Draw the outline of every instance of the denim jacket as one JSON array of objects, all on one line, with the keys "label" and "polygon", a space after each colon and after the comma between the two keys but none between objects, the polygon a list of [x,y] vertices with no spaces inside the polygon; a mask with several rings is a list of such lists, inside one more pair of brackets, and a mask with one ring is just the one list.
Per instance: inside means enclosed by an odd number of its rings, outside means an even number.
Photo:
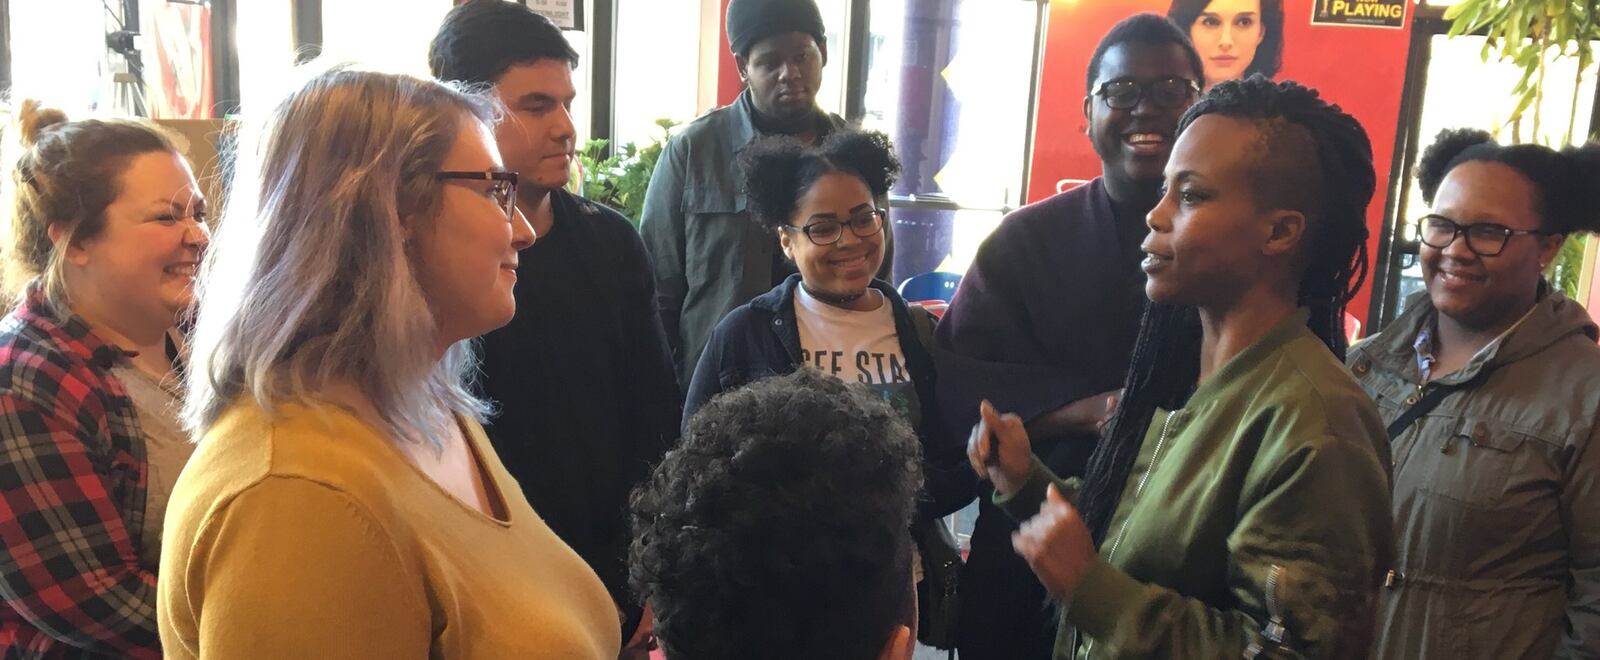
[{"label": "denim jacket", "polygon": [[[715,395],[765,377],[789,374],[802,366],[800,341],[794,299],[801,277],[796,273],[769,291],[732,312],[718,324],[695,371],[684,408],[685,427],[695,412]],[[924,452],[925,496],[919,503],[919,515],[932,519],[948,515],[972,501],[976,479],[965,455],[965,438],[947,432],[935,403],[936,374],[931,356],[912,315],[922,315],[930,328],[932,321],[927,311],[907,304],[889,285],[876,279],[871,286],[881,292],[892,308],[898,340],[910,371],[921,413],[916,428]]]},{"label": "denim jacket", "polygon": [[1597,327],[1582,307],[1558,292],[1547,292],[1521,324],[1455,372],[1424,385],[1419,370],[1415,337],[1433,324],[1437,314],[1425,292],[1410,301],[1401,316],[1384,331],[1352,349],[1347,363],[1389,424],[1432,387],[1459,387],[1392,441],[1397,564],[1381,595],[1375,658],[1600,658],[1600,449],[1595,436],[1600,433],[1600,346],[1596,346]]}]

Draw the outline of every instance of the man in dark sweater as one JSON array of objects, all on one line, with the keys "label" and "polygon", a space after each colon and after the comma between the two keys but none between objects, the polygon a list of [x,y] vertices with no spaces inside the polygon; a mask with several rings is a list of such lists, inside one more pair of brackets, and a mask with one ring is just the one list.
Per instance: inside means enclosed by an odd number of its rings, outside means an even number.
[{"label": "man in dark sweater", "polygon": [[653,279],[642,242],[631,224],[617,212],[565,191],[577,138],[569,110],[576,94],[571,75],[578,58],[554,24],[522,5],[501,0],[470,0],[451,10],[430,48],[430,70],[440,79],[490,85],[508,110],[495,138],[506,167],[519,173],[518,207],[537,232],[537,242],[521,254],[514,321],[482,339],[482,393],[500,408],[487,430],[494,447],[539,516],[595,570],[619,604],[626,640],[635,638],[644,609],[627,590],[625,557],[629,540],[625,516],[628,494],[677,437],[682,398],[676,383],[670,353],[656,313]]},{"label": "man in dark sweater", "polygon": [[[1141,13],[1118,24],[1099,44],[1089,64],[1084,109],[1091,141],[1102,162],[1102,176],[1083,186],[1024,207],[1007,217],[982,245],[934,336],[940,407],[950,428],[970,428],[976,421],[980,399],[1026,419],[1035,454],[1059,476],[1082,476],[1103,422],[1124,379],[1145,301],[1141,244],[1147,232],[1145,216],[1156,204],[1179,118],[1197,96],[1204,70],[1188,36],[1162,16]],[[1056,616],[1045,608],[1046,593],[1028,567],[1013,551],[1011,537],[1017,525],[983,493],[969,561],[963,574],[960,653],[963,660],[1046,660],[1052,656]]]}]

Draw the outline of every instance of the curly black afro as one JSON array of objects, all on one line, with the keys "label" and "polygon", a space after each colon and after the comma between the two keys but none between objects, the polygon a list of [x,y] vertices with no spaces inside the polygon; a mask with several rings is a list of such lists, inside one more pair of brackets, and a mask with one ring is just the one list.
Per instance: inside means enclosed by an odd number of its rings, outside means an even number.
[{"label": "curly black afro", "polygon": [[1478,161],[1496,162],[1509,166],[1528,180],[1538,193],[1536,202],[1543,228],[1558,234],[1600,231],[1600,143],[1590,143],[1581,147],[1559,151],[1535,144],[1499,145],[1487,131],[1472,129],[1448,129],[1440,132],[1418,161],[1417,178],[1425,202],[1432,205],[1439,188],[1448,173],[1464,163]]},{"label": "curly black afro", "polygon": [[691,419],[684,437],[632,496],[631,584],[654,608],[656,634],[673,660],[713,660],[755,658],[875,658],[896,626],[914,621],[909,526],[921,480],[920,446],[912,429],[878,395],[803,367],[791,375],[760,381],[714,398]]},{"label": "curly black afro", "polygon": [[754,218],[763,225],[776,227],[789,223],[798,201],[816,180],[825,174],[844,173],[861,179],[875,198],[885,196],[898,176],[901,167],[888,137],[880,132],[837,131],[817,147],[809,147],[790,137],[763,138],[750,145],[741,154],[742,185]]}]

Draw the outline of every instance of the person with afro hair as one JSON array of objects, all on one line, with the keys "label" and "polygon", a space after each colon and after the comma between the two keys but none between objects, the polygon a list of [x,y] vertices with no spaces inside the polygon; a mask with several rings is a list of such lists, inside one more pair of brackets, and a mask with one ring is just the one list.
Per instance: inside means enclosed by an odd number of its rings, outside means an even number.
[{"label": "person with afro hair", "polygon": [[947,515],[972,501],[976,477],[966,468],[961,435],[949,432],[936,406],[936,372],[929,350],[933,326],[932,314],[903,300],[891,285],[874,277],[885,259],[887,226],[883,209],[877,206],[900,170],[889,140],[879,132],[839,131],[814,148],[788,138],[757,141],[742,153],[743,186],[754,218],[772,235],[797,271],[766,293],[729,313],[716,327],[694,371],[683,412],[686,419],[718,394],[765,377],[809,368],[850,383],[861,383],[888,401],[917,433],[925,458],[926,490],[918,502],[919,525]]},{"label": "person with afro hair", "polygon": [[912,542],[908,533],[922,476],[919,442],[904,417],[864,385],[848,384],[809,368],[762,380],[712,399],[691,419],[681,444],[671,451],[632,498],[634,534],[630,562],[633,585],[654,607],[658,640],[670,660],[813,660],[910,660],[916,631],[916,603],[912,586]]},{"label": "person with afro hair", "polygon": [[1416,294],[1390,326],[1353,350],[1348,365],[1377,404],[1389,432],[1395,464],[1393,504],[1399,558],[1380,600],[1375,658],[1593,658],[1600,647],[1600,350],[1597,326],[1587,311],[1544,279],[1567,236],[1600,230],[1600,144],[1558,151],[1538,145],[1500,145],[1482,130],[1447,130],[1423,153],[1417,178],[1430,212],[1416,223],[1425,290]]}]

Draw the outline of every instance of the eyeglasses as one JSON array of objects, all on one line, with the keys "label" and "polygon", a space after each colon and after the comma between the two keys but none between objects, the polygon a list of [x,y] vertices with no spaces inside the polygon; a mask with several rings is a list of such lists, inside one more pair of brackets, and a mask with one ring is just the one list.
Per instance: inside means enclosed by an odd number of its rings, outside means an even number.
[{"label": "eyeglasses", "polygon": [[1418,221],[1418,238],[1423,244],[1433,248],[1443,250],[1453,243],[1458,236],[1465,235],[1467,248],[1473,253],[1481,257],[1493,257],[1502,253],[1511,237],[1518,235],[1546,235],[1550,233],[1542,230],[1519,230],[1492,223],[1480,223],[1468,225],[1461,225],[1446,217],[1431,213]]},{"label": "eyeglasses", "polygon": [[1130,80],[1115,80],[1103,83],[1095,94],[1101,97],[1109,108],[1117,110],[1129,110],[1137,107],[1146,95],[1160,107],[1171,109],[1186,106],[1200,90],[1198,84],[1191,80],[1175,77],[1143,83]]},{"label": "eyeglasses", "polygon": [[515,214],[518,183],[518,173],[509,171],[440,171],[433,176],[439,181],[467,180],[490,181],[487,193],[504,211],[508,220],[513,219]]},{"label": "eyeglasses", "polygon": [[821,246],[830,245],[842,239],[844,226],[848,224],[853,234],[863,238],[877,234],[881,229],[885,212],[881,208],[872,210],[856,215],[844,221],[832,220],[821,220],[799,227],[784,224],[784,229],[804,233],[813,244]]}]

